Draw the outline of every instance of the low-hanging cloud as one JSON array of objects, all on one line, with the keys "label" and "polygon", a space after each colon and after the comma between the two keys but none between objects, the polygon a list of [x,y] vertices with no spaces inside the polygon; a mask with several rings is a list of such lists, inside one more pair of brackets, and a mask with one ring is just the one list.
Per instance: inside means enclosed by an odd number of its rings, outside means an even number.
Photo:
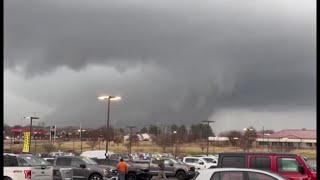
[{"label": "low-hanging cloud", "polygon": [[[172,122],[191,123],[196,120],[206,120],[218,109],[229,107],[235,108],[275,106],[297,106],[315,108],[315,1],[302,2],[298,1],[248,1],[244,2],[232,1],[225,2],[167,1],[152,2],[143,0],[134,2],[126,1],[67,1],[30,1],[12,0],[5,1],[4,16],[4,40],[5,56],[4,63],[6,69],[14,70],[18,67],[22,69],[21,74],[26,78],[36,79],[39,75],[58,80],[50,74],[56,74],[63,67],[68,67],[75,73],[85,72],[89,74],[94,73],[90,65],[108,68],[115,68],[116,72],[104,76],[119,76],[122,81],[115,84],[116,78],[108,78],[103,86],[98,86],[99,82],[93,83],[94,79],[82,78],[81,89],[73,90],[74,98],[80,95],[91,97],[101,89],[108,91],[121,92],[128,97],[128,105],[120,105],[124,110],[118,118],[122,125],[129,119],[147,124],[151,119],[157,119],[168,123]],[[59,90],[52,87],[51,92],[57,96],[50,104],[56,108],[56,112],[51,118],[76,120],[80,117],[103,119],[105,114],[96,112],[95,108],[90,109],[91,113],[75,110],[84,109],[96,103],[87,99],[89,104],[73,103],[74,110],[63,112],[66,107],[70,107],[71,98],[65,97]],[[39,97],[39,93],[25,92],[15,92],[28,95],[29,99],[45,103],[45,97]],[[142,75],[144,69],[153,69],[133,80],[125,74],[136,68]],[[78,83],[72,80],[67,86]],[[140,107],[131,106],[138,103]],[[63,77],[57,75],[62,81]]]}]

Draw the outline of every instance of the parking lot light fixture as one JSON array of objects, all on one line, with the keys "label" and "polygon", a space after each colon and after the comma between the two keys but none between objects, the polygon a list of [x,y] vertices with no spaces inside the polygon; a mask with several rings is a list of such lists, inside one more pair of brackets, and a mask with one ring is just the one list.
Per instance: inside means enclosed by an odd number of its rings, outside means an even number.
[{"label": "parking lot light fixture", "polygon": [[249,151],[250,145],[249,147],[250,139],[250,131],[254,131],[254,129],[252,128],[245,128],[242,130],[247,131],[248,131],[248,135],[247,148],[248,153]]},{"label": "parking lot light fixture", "polygon": [[[234,137],[231,139],[235,140],[239,140],[239,138],[238,137]],[[236,153],[237,151],[237,142],[235,147]]]},{"label": "parking lot light fixture", "polygon": [[266,133],[263,135],[268,137],[268,153],[270,148],[269,136],[272,134],[268,133]]},{"label": "parking lot light fixture", "polygon": [[108,133],[109,135],[109,123],[110,111],[110,107],[111,101],[117,101],[122,99],[120,98],[122,97],[118,96],[103,95],[98,97],[99,100],[106,100],[107,102],[107,127],[106,142],[106,151],[105,155],[107,160],[108,156],[108,149],[109,137]]}]

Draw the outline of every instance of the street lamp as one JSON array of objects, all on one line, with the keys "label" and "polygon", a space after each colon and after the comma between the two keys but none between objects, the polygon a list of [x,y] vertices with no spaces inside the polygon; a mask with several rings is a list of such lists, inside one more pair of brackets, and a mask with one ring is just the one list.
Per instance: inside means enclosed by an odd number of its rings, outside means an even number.
[{"label": "street lamp", "polygon": [[206,121],[201,121],[208,124],[207,129],[207,157],[209,153],[209,123],[212,123],[216,121],[212,121],[208,120]]},{"label": "street lamp", "polygon": [[249,151],[250,145],[249,147],[250,139],[250,131],[251,131],[255,130],[251,128],[245,128],[244,131],[248,131],[248,135],[247,148],[248,153]]},{"label": "street lamp", "polygon": [[80,125],[80,129],[78,129],[78,131],[80,134],[80,144],[81,154],[83,150],[82,141],[82,132],[85,132],[87,130],[82,129],[81,122]]},{"label": "street lamp", "polygon": [[269,145],[270,147],[269,136],[272,134],[268,133],[266,133],[263,135],[268,137],[268,153],[269,151]]},{"label": "street lamp", "polygon": [[132,129],[136,127],[134,126],[127,126],[127,128],[130,128],[129,143],[129,156],[131,156],[131,152],[132,142]]},{"label": "street lamp", "polygon": [[[238,137],[233,137],[234,140],[238,140],[239,139]],[[237,143],[236,143],[235,149],[236,149],[236,152],[237,152]],[[236,142],[237,142],[237,141]]]},{"label": "street lamp", "polygon": [[172,130],[172,154],[175,158],[174,153],[174,138],[175,140],[174,135],[178,132],[174,130],[173,132]]},{"label": "street lamp", "polygon": [[112,101],[121,100],[121,97],[119,96],[99,96],[98,99],[101,100],[106,100],[107,102],[108,107],[107,108],[107,129],[106,144],[106,151],[105,155],[107,160],[108,156],[108,151],[109,135],[108,137],[109,131],[109,125],[110,109],[110,103],[112,99]]},{"label": "street lamp", "polygon": [[31,142],[32,128],[32,121],[35,119],[39,119],[39,117],[31,116],[27,117],[23,117],[26,119],[30,119],[30,131],[29,146],[29,150],[28,150],[30,154],[31,152]]}]

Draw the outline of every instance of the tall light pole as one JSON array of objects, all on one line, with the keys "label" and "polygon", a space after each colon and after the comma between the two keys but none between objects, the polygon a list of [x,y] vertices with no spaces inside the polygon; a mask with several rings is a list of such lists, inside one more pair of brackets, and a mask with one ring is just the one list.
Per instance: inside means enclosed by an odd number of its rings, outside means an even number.
[{"label": "tall light pole", "polygon": [[250,131],[251,131],[255,130],[251,128],[245,128],[244,131],[248,131],[248,135],[247,148],[247,152],[249,152],[250,144],[249,146],[250,140]]},{"label": "tall light pole", "polygon": [[39,119],[39,117],[31,116],[27,117],[23,117],[26,119],[30,119],[30,129],[29,127],[30,131],[29,146],[29,150],[28,150],[30,154],[31,152],[31,143],[32,129],[32,123],[34,119]]},{"label": "tall light pole", "polygon": [[[20,141],[22,140],[22,116],[21,118],[20,131]],[[20,143],[20,142],[19,142],[19,143]]]},{"label": "tall light pole", "polygon": [[236,144],[235,149],[237,153],[237,143],[239,138],[237,137],[233,137],[234,140],[236,140]]},{"label": "tall light pole", "polygon": [[105,154],[107,160],[108,157],[108,149],[109,137],[108,133],[109,135],[109,122],[110,112],[110,108],[111,100],[121,100],[121,97],[119,96],[99,96],[98,99],[101,100],[107,100],[107,107],[108,105],[107,110],[107,127],[106,142],[106,152]]},{"label": "tall light pole", "polygon": [[266,133],[263,135],[268,137],[268,151],[269,153],[270,142],[269,141],[269,137],[271,134],[270,133]]},{"label": "tall light pole", "polygon": [[207,130],[206,135],[207,135],[206,139],[207,143],[207,157],[209,153],[209,126],[210,128],[209,123],[212,123],[216,121],[205,120],[207,121],[203,121],[201,122],[207,123],[208,127],[207,125]]},{"label": "tall light pole", "polygon": [[175,158],[174,151],[174,143],[175,137],[174,137],[177,132],[178,131],[173,130],[175,131],[172,131],[172,154]]},{"label": "tall light pole", "polygon": [[130,128],[129,143],[129,156],[131,156],[132,140],[132,129],[136,127],[134,126],[127,126],[127,128]]},{"label": "tall light pole", "polygon": [[86,132],[84,131],[86,130],[82,129],[82,125],[80,122],[80,129],[78,129],[79,134],[80,138],[80,144],[81,154],[83,150],[82,141],[82,132]]}]

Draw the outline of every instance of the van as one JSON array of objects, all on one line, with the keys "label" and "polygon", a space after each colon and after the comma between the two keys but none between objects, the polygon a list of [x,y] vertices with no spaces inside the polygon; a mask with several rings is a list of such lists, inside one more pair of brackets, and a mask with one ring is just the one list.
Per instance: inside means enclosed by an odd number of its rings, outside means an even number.
[{"label": "van", "polygon": [[217,166],[217,159],[210,157],[202,157],[186,156],[188,157],[184,157],[182,161],[183,162],[190,165],[194,166],[197,169],[208,169],[213,168]]},{"label": "van", "polygon": [[290,179],[301,179],[316,180],[316,170],[309,165],[300,155],[288,153],[252,153],[248,152],[236,153],[233,152],[229,153],[220,153],[219,155],[217,168],[248,168],[259,169],[268,171],[272,171],[276,173],[286,177]]},{"label": "van", "polygon": [[[104,159],[106,158],[106,151],[104,150],[90,150],[92,151],[87,151],[83,152],[80,156],[82,156],[91,158]],[[107,155],[110,157],[113,153],[114,155],[114,153],[110,151],[109,150]]]}]

